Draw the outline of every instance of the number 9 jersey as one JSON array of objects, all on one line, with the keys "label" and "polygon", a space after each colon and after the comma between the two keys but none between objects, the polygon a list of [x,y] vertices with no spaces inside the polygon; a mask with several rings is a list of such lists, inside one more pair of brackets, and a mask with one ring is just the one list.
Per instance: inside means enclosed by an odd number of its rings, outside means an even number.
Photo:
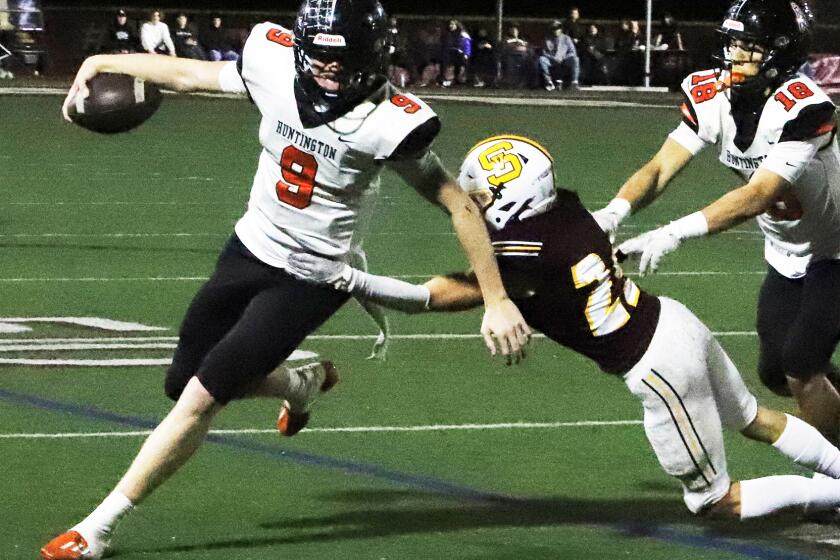
[{"label": "number 9 jersey", "polygon": [[693,73],[681,84],[686,98],[681,106],[683,121],[669,137],[695,155],[710,143],[718,146],[720,162],[748,181],[757,169],[766,169],[782,177],[792,185],[773,206],[756,219],[765,236],[765,257],[768,263],[781,274],[790,278],[802,277],[811,261],[840,258],[840,155],[835,137],[836,133],[835,106],[813,81],[799,73],[780,85],[757,110],[740,111],[731,102],[729,91],[719,79],[720,71],[711,70]]},{"label": "number 9 jersey", "polygon": [[368,97],[339,113],[318,112],[318,107],[306,107],[306,96],[296,84],[292,34],[278,25],[265,23],[255,26],[245,45],[240,63],[229,63],[220,74],[220,86],[225,91],[247,93],[262,114],[259,136],[262,148],[246,214],[236,223],[235,233],[255,256],[273,267],[284,268],[291,252],[309,252],[341,260],[353,246],[358,246],[364,209],[374,206],[367,198],[376,193],[383,164],[391,160],[424,156],[440,127],[438,117],[424,102],[396,90],[387,80]]}]

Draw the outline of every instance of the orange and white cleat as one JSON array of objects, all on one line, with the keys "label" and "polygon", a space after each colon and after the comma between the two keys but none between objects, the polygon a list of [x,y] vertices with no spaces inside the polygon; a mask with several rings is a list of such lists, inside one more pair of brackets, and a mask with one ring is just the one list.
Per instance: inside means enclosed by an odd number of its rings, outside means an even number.
[{"label": "orange and white cleat", "polygon": [[281,435],[288,437],[294,436],[306,426],[310,418],[310,410],[317,397],[331,390],[339,380],[338,373],[333,363],[329,361],[322,361],[289,370],[289,375],[298,377],[297,389],[285,397],[277,422],[277,429]]},{"label": "orange and white cleat", "polygon": [[41,558],[48,560],[100,560],[107,548],[108,542],[101,542],[89,543],[77,530],[70,530],[54,538],[45,545],[40,551]]}]

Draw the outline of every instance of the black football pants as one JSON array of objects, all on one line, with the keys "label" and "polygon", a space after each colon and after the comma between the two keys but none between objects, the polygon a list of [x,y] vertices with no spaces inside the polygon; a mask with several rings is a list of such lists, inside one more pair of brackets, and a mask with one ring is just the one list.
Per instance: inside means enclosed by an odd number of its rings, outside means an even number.
[{"label": "black football pants", "polygon": [[235,235],[227,243],[219,258],[213,275],[195,296],[187,311],[181,326],[178,344],[165,380],[165,392],[171,399],[177,400],[189,380],[196,375],[217,402],[223,405],[241,396],[254,387],[290,355],[298,345],[346,302],[350,295],[330,288],[311,285],[289,275],[283,270],[269,266],[252,255]]},{"label": "black football pants", "polygon": [[786,375],[806,380],[812,375],[832,372],[831,358],[840,337],[840,260],[824,260],[811,264],[803,278],[795,279],[786,278],[770,267],[760,290],[757,313],[757,329],[760,343],[759,374],[764,385],[781,395],[786,393]]}]

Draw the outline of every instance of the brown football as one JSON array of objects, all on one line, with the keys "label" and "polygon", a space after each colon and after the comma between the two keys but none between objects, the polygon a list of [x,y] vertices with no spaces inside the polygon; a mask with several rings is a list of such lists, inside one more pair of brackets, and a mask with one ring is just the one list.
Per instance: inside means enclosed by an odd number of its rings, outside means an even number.
[{"label": "brown football", "polygon": [[68,113],[72,121],[82,127],[98,133],[111,134],[132,130],[150,118],[160,106],[163,95],[155,85],[129,75],[104,73],[97,75],[88,82],[90,94],[86,99],[77,99],[69,108]]}]

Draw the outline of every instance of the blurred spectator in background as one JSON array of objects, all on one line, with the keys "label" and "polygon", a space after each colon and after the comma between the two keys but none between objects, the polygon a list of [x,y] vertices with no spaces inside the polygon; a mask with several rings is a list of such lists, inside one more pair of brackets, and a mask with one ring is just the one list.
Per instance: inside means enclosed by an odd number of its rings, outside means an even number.
[{"label": "blurred spectator in background", "polygon": [[173,41],[176,53],[178,57],[202,60],[207,60],[206,54],[198,41],[198,34],[194,26],[188,20],[188,16],[182,12],[177,16],[175,25],[172,31]]},{"label": "blurred spectator in background", "polygon": [[488,83],[495,84],[496,78],[496,54],[494,45],[490,38],[487,29],[481,28],[476,34],[473,44],[473,52],[472,59],[470,64],[473,77],[473,85],[476,87],[483,87]]},{"label": "blurred spectator in background", "polygon": [[641,85],[643,74],[643,61],[640,55],[645,49],[645,41],[641,34],[639,22],[634,20],[622,20],[619,34],[616,44],[616,52],[615,69],[612,73],[614,83],[625,85]]},{"label": "blurred spectator in background", "polygon": [[128,23],[127,13],[121,9],[117,11],[114,22],[110,26],[101,49],[104,53],[123,54],[133,53],[140,50],[140,42],[134,26]]},{"label": "blurred spectator in background", "polygon": [[580,54],[582,81],[588,84],[605,84],[609,82],[608,76],[609,74],[606,63],[607,60],[606,55],[608,48],[606,40],[601,34],[599,28],[594,23],[588,26],[587,33],[580,41],[578,48]]},{"label": "blurred spectator in background", "polygon": [[466,82],[466,75],[472,51],[472,39],[458,20],[453,19],[448,22],[441,39],[442,53],[442,78],[441,85],[448,88],[456,81],[462,84]]},{"label": "blurred spectator in background", "polygon": [[531,51],[528,41],[521,37],[518,25],[512,24],[508,29],[504,39],[502,50],[503,77],[506,84],[514,87],[518,87],[529,84],[530,71],[533,65],[531,58]]},{"label": "blurred spectator in background", "polygon": [[147,52],[153,54],[167,54],[171,56],[176,56],[175,48],[170,33],[169,27],[162,21],[161,12],[157,10],[150,11],[149,20],[142,25],[140,34],[142,47]]},{"label": "blurred spectator in background", "polygon": [[[568,35],[564,33],[562,23],[555,21],[550,36],[545,40],[542,53],[539,59],[539,65],[544,82],[544,86],[547,91],[553,91],[556,87],[563,88],[563,76],[568,76],[570,80],[570,89],[577,89],[579,85],[580,63],[574,43]],[[554,72],[558,72],[559,79],[554,78]]]},{"label": "blurred spectator in background", "polygon": [[586,28],[580,21],[580,12],[578,7],[572,7],[569,12],[568,18],[563,25],[564,31],[567,35],[571,37],[576,47],[578,46],[580,41],[586,34]]},{"label": "blurred spectator in background", "polygon": [[645,50],[645,41],[640,32],[640,25],[638,21],[625,19],[621,21],[621,28],[616,45],[616,49],[621,53],[627,53],[633,51]]},{"label": "blurred spectator in background", "polygon": [[436,81],[440,73],[441,34],[439,28],[439,23],[431,21],[419,29],[409,44],[410,71],[416,74],[418,87],[424,87]]},{"label": "blurred spectator in background", "polygon": [[665,12],[657,35],[654,42],[654,47],[660,50],[677,50],[681,51],[685,50],[683,44],[682,38],[678,28],[677,23],[672,14]]},{"label": "blurred spectator in background", "polygon": [[220,15],[214,15],[211,19],[211,26],[203,31],[200,37],[200,42],[204,47],[208,60],[215,61],[237,61],[239,57],[236,44],[231,35],[222,26],[222,20]]}]

